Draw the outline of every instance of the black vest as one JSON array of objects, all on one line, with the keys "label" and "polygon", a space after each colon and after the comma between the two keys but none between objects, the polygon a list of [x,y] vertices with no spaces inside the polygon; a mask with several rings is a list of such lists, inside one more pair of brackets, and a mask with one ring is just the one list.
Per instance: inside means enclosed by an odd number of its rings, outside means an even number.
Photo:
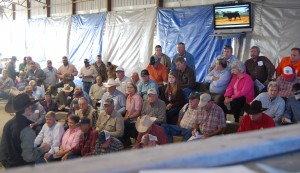
[{"label": "black vest", "polygon": [[5,160],[7,161],[4,166],[7,168],[21,166],[34,164],[34,162],[27,162],[23,160],[22,156],[22,152],[20,136],[21,131],[26,127],[30,125],[32,122],[22,115],[21,115],[17,113],[17,115],[6,123],[3,129],[3,136],[1,137],[5,138],[7,146],[8,151],[8,158]]}]

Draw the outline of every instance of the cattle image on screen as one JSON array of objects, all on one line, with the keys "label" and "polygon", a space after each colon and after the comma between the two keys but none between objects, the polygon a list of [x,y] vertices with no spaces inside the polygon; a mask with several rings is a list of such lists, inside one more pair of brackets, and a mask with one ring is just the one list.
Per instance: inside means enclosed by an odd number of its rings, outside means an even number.
[{"label": "cattle image on screen", "polygon": [[222,29],[241,28],[251,28],[251,8],[250,3],[246,3],[248,4],[241,4],[221,5],[215,5],[214,8],[214,28],[215,30]]}]

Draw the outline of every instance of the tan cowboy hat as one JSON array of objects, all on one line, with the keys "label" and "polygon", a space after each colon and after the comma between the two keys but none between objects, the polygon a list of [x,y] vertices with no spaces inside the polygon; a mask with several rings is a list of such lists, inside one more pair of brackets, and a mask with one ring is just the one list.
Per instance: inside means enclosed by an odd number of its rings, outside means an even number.
[{"label": "tan cowboy hat", "polygon": [[68,84],[64,84],[64,88],[62,90],[65,92],[72,92],[73,91],[73,87]]},{"label": "tan cowboy hat", "polygon": [[113,86],[119,86],[119,82],[118,84],[114,79],[107,79],[109,80],[105,83],[103,83],[103,86],[108,87],[106,88]]},{"label": "tan cowboy hat", "polygon": [[137,131],[141,133],[146,132],[153,123],[157,118],[153,117],[150,117],[149,115],[145,115],[138,117],[136,122],[135,124]]},{"label": "tan cowboy hat", "polygon": [[30,99],[30,98],[26,93],[22,93],[10,99],[9,100],[5,107],[5,111],[8,113],[15,113],[21,111],[25,109],[31,105],[37,102],[38,102],[38,100],[34,100]]}]

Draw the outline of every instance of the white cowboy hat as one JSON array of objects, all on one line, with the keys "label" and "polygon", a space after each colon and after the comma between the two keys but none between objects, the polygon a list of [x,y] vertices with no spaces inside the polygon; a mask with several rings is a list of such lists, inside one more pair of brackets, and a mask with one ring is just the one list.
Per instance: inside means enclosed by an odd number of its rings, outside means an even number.
[{"label": "white cowboy hat", "polygon": [[138,117],[136,122],[135,124],[137,131],[141,133],[146,132],[153,123],[157,118],[153,117],[150,117],[149,115],[145,115]]},{"label": "white cowboy hat", "polygon": [[104,86],[108,88],[108,87],[115,86],[119,86],[119,82],[118,84],[114,79],[107,79],[109,80],[105,83],[103,83]]}]

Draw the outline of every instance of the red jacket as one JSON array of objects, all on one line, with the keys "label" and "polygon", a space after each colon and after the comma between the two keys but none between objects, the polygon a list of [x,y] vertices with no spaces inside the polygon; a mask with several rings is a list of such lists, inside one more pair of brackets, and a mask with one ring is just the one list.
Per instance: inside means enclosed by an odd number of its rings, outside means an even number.
[{"label": "red jacket", "polygon": [[[80,153],[82,157],[89,156],[93,155],[95,148],[96,142],[98,137],[98,133],[97,131],[90,128],[86,134],[85,136],[83,133],[82,133],[80,137],[79,144],[75,147],[72,150],[73,153],[77,153],[78,154]],[[86,140],[85,138],[86,136]]]},{"label": "red jacket", "polygon": [[269,116],[263,113],[262,114],[262,118],[257,121],[252,121],[249,114],[248,114],[244,116],[243,117],[241,121],[240,126],[238,130],[238,132],[250,131],[254,130],[258,130],[268,128],[274,127],[275,125],[274,120]]}]

